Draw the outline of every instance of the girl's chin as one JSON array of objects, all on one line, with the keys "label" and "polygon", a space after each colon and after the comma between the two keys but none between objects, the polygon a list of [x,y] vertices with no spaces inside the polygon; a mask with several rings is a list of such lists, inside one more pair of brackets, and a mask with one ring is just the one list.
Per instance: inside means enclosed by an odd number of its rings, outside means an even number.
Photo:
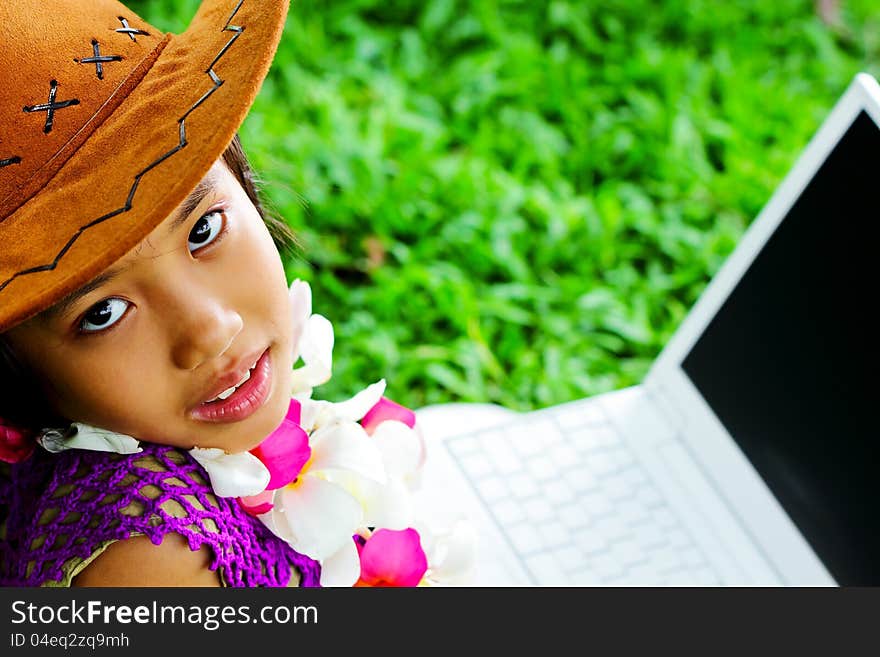
[{"label": "girl's chin", "polygon": [[240,423],[241,426],[230,426],[231,433],[235,432],[235,436],[223,441],[222,448],[229,453],[236,453],[252,450],[265,440],[274,430],[280,426],[286,415],[290,404],[290,398],[282,399],[279,395],[277,400],[272,398],[258,414]]}]

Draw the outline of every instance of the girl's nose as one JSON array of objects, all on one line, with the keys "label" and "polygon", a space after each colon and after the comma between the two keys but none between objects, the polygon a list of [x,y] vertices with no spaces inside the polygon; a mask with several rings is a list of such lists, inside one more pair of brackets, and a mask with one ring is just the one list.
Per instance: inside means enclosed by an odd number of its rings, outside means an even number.
[{"label": "girl's nose", "polygon": [[230,346],[243,327],[242,317],[235,311],[225,307],[216,300],[202,298],[183,306],[180,318],[175,318],[174,338],[171,353],[174,364],[180,369],[193,370],[203,363],[223,354]]}]

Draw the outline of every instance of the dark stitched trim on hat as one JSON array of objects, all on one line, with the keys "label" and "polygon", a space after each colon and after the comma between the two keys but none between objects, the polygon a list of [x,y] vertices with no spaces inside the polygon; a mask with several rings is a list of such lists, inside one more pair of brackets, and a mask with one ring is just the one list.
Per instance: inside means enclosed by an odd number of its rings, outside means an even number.
[{"label": "dark stitched trim on hat", "polygon": [[63,101],[55,102],[55,98],[57,93],[58,82],[55,80],[50,80],[50,87],[49,98],[47,103],[23,107],[23,111],[27,113],[46,111],[47,113],[43,131],[47,134],[52,131],[55,110],[60,109],[79,104],[79,99],[72,99]]},{"label": "dark stitched trim on hat", "polygon": [[[214,66],[228,50],[244,31],[245,27],[232,25],[231,22],[246,0],[239,0],[221,31],[229,31],[234,33],[211,62],[206,73],[214,83],[213,87],[200,97],[177,121],[179,125],[178,131],[179,143],[147,166],[135,176],[124,205],[103,215],[79,228],[77,232],[72,236],[50,263],[34,267],[18,272],[0,284],[0,293],[14,280],[21,276],[55,269],[61,259],[69,250],[80,236],[88,229],[118,215],[130,210],[134,196],[141,179],[145,174],[170,157],[184,148],[187,144],[185,126],[185,119],[225,82],[213,70]],[[55,96],[50,95],[50,105]],[[58,84],[53,79],[52,84]]]},{"label": "dark stitched trim on hat", "polygon": [[14,164],[17,164],[21,162],[21,157],[17,156],[13,156],[8,158],[0,160],[0,168]]},{"label": "dark stitched trim on hat", "polygon": [[115,32],[127,34],[132,41],[137,41],[135,35],[149,36],[148,32],[131,27],[126,18],[119,16],[118,19],[124,27],[115,29]]},{"label": "dark stitched trim on hat", "polygon": [[119,55],[101,55],[99,42],[94,39],[91,42],[93,49],[94,56],[80,59],[75,59],[73,60],[81,64],[89,64],[94,63],[96,67],[96,74],[99,79],[103,79],[103,63],[122,61],[123,57]]}]

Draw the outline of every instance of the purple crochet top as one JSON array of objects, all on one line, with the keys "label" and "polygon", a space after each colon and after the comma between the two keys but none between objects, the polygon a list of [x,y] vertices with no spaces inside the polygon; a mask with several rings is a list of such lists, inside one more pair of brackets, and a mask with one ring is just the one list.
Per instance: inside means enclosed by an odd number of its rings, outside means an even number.
[{"label": "purple crochet top", "polygon": [[320,564],[298,553],[240,507],[236,499],[218,497],[212,492],[206,472],[188,453],[169,446],[142,443],[142,453],[127,455],[74,449],[52,455],[38,448],[29,460],[10,466],[8,478],[0,472],[0,526],[6,516],[5,527],[0,527],[0,586],[36,586],[63,581],[69,562],[91,558],[107,541],[126,539],[134,534],[146,535],[157,545],[167,533],[174,532],[186,538],[192,551],[208,544],[214,554],[209,568],[218,572],[225,584],[233,587],[287,586],[294,567],[299,573],[301,586],[319,586]]}]

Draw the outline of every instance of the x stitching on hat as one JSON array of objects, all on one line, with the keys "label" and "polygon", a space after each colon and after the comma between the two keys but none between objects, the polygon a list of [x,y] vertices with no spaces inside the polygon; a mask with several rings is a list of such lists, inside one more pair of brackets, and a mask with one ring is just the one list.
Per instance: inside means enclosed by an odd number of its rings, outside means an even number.
[{"label": "x stitching on hat", "polygon": [[91,43],[93,48],[93,55],[95,56],[74,60],[81,64],[85,64],[94,63],[96,67],[96,74],[99,79],[103,79],[103,63],[121,61],[123,58],[119,55],[101,55],[100,50],[100,46],[97,40],[93,39]]},{"label": "x stitching on hat", "polygon": [[136,42],[135,34],[136,35],[150,36],[148,32],[131,27],[126,18],[119,16],[118,19],[124,27],[115,29],[116,33],[123,33],[128,35],[131,40]]},{"label": "x stitching on hat", "polygon": [[55,110],[79,104],[79,99],[72,99],[63,101],[55,102],[58,84],[56,80],[51,80],[49,98],[47,103],[23,107],[23,111],[28,113],[32,112],[47,111],[46,120],[43,131],[48,134],[52,128],[54,120],[54,114]]}]

